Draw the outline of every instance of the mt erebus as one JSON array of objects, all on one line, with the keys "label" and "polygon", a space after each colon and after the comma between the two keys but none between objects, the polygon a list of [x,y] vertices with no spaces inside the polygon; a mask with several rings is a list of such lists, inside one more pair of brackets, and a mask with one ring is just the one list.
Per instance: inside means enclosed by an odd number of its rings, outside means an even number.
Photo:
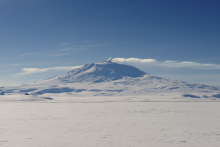
[{"label": "mt erebus", "polygon": [[84,98],[98,97],[102,98],[107,97],[110,99],[113,97],[118,99],[122,98],[128,100],[136,100],[138,99],[144,101],[159,100],[163,100],[167,99],[172,100],[218,100],[220,97],[220,87],[215,86],[211,86],[200,84],[195,84],[165,79],[155,76],[150,75],[132,66],[111,62],[110,60],[99,63],[93,63],[84,65],[69,72],[63,75],[41,81],[36,83],[25,85],[18,86],[4,87],[0,88],[0,97],[18,95],[24,97],[24,95],[28,95],[36,98],[35,99],[44,97],[51,100],[54,99],[60,100],[65,99]]}]

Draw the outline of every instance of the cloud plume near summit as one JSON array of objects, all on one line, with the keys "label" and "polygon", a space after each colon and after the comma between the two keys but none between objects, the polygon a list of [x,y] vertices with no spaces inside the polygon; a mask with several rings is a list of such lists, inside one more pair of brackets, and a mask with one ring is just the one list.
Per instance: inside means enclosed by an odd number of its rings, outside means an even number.
[{"label": "cloud plume near summit", "polygon": [[202,69],[220,69],[220,65],[218,64],[199,63],[196,62],[186,61],[181,62],[169,60],[163,61],[158,61],[155,59],[148,59],[132,58],[115,58],[111,59],[112,62],[116,62],[119,63],[124,62],[138,64],[144,64],[154,66],[159,66],[173,68],[185,68]]},{"label": "cloud plume near summit", "polygon": [[146,59],[132,58],[126,58],[128,59],[124,58],[115,58],[110,61],[115,62],[139,62],[143,63],[156,62],[156,59]]}]

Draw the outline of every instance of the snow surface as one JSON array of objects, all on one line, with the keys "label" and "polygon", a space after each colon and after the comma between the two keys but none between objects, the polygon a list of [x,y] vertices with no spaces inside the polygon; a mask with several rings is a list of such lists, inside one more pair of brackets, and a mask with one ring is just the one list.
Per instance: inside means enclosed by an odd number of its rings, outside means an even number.
[{"label": "snow surface", "polygon": [[106,102],[89,102],[61,103],[37,102],[0,102],[0,147],[59,147],[63,146],[68,147],[80,146],[87,147],[144,147],[148,146],[153,147],[216,147],[220,145],[220,108],[218,102]]}]

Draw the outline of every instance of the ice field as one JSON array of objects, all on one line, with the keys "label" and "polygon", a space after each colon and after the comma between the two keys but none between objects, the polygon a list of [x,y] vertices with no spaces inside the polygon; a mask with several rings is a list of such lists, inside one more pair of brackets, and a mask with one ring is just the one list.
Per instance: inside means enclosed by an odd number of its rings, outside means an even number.
[{"label": "ice field", "polygon": [[216,147],[220,145],[220,111],[219,102],[133,102],[118,102],[114,101],[110,102],[46,102],[18,102],[10,102],[2,101],[0,104],[0,147],[54,147],[80,147],[78,146],[87,147],[144,147],[148,146],[153,147],[208,147]]}]

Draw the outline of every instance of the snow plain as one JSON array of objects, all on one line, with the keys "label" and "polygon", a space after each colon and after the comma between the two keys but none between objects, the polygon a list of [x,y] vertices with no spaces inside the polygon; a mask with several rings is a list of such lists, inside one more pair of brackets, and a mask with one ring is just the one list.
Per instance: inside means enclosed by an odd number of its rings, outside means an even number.
[{"label": "snow plain", "polygon": [[115,101],[104,101],[100,102],[96,101],[65,102],[53,101],[34,101],[32,98],[31,101],[0,101],[0,146],[5,147],[52,147],[80,147],[78,146],[87,147],[144,147],[148,146],[153,147],[208,147],[218,147],[220,144],[220,103],[216,101],[210,102],[199,101],[195,102],[151,102],[147,101],[143,102]]}]

